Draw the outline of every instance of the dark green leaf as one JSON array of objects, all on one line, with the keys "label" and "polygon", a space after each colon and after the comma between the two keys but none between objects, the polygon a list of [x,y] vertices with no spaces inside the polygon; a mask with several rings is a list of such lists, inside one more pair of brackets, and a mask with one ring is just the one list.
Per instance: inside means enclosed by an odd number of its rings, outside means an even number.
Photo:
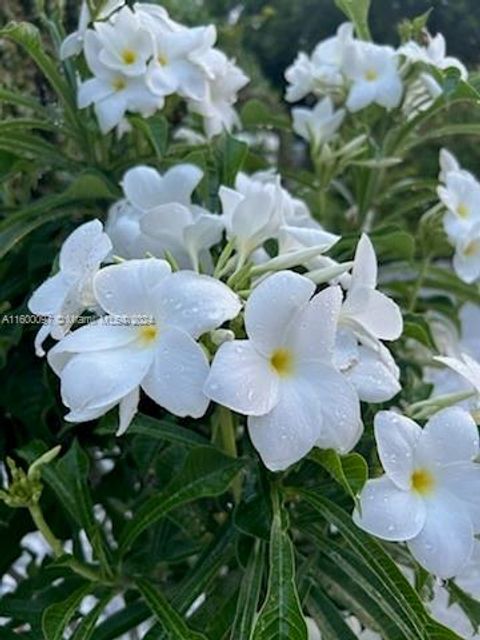
[{"label": "dark green leaf", "polygon": [[353,453],[341,456],[335,451],[331,449],[328,450],[314,449],[309,457],[326,469],[329,474],[335,479],[354,500],[363,487],[368,477],[368,467],[366,462],[360,454]]},{"label": "dark green leaf", "polygon": [[312,585],[309,591],[307,606],[309,612],[316,622],[322,634],[322,640],[356,640],[357,637],[345,622],[343,617],[333,603],[323,591],[316,585]]},{"label": "dark green leaf", "polygon": [[242,579],[235,618],[229,640],[248,640],[252,637],[259,600],[265,563],[265,544],[257,540],[251,553],[247,567]]},{"label": "dark green leaf", "polygon": [[63,640],[65,629],[72,619],[84,597],[92,593],[92,585],[87,584],[73,592],[65,601],[51,605],[45,611],[42,618],[42,628],[45,640]]},{"label": "dark green leaf", "polygon": [[131,116],[129,119],[135,128],[143,132],[153,149],[153,150],[159,159],[163,158],[168,148],[168,121],[161,115],[158,114],[146,119],[136,116]]},{"label": "dark green leaf", "polygon": [[126,550],[142,532],[163,517],[171,510],[181,505],[203,497],[217,496],[225,492],[242,467],[244,462],[225,455],[211,447],[198,447],[189,453],[183,468],[168,486],[161,494],[153,496],[143,504],[122,532],[121,547]]}]

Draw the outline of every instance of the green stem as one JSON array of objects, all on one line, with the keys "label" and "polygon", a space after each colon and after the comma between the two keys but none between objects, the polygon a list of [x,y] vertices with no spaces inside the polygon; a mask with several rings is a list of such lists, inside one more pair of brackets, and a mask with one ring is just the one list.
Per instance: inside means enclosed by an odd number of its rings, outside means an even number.
[{"label": "green stem", "polygon": [[424,259],[421,267],[413,290],[411,296],[408,308],[408,312],[414,312],[419,293],[423,284],[429,268],[430,264],[430,257],[428,254]]},{"label": "green stem", "polygon": [[[219,406],[217,411],[218,417],[218,434],[220,443],[223,450],[229,455],[236,458],[238,455],[236,440],[236,427],[234,418],[232,412],[227,407]],[[242,485],[242,478],[239,476],[234,479],[232,486],[232,491],[235,503],[237,504],[241,501]]]},{"label": "green stem", "polygon": [[[56,537],[46,522],[42,512],[37,503],[28,507],[32,518],[38,530],[42,535],[50,546],[54,554],[57,559],[65,555],[61,541]],[[66,563],[72,571],[92,582],[100,582],[107,583],[98,572],[77,560],[74,556],[70,556],[66,558]]]}]

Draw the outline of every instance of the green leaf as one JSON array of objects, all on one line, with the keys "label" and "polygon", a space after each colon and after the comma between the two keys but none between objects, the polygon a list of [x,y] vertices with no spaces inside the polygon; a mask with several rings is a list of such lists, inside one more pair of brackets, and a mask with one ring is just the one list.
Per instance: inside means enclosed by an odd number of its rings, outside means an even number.
[{"label": "green leaf", "polygon": [[219,165],[221,168],[221,181],[223,185],[230,187],[234,187],[236,175],[242,168],[248,152],[248,145],[235,138],[226,132],[219,141],[217,149],[219,153]]},{"label": "green leaf", "polygon": [[110,593],[108,595],[102,598],[80,622],[70,640],[89,640],[92,638],[98,619],[108,604],[112,597]]},{"label": "green leaf", "polygon": [[45,640],[62,640],[64,637],[64,631],[72,619],[84,597],[92,593],[92,584],[87,584],[73,592],[65,601],[58,603],[52,605],[46,609],[42,617],[42,628]]},{"label": "green leaf", "polygon": [[243,107],[241,111],[241,119],[245,128],[260,127],[264,127],[290,130],[291,128],[289,117],[283,114],[275,113],[270,106],[257,99],[250,99]]},{"label": "green leaf", "polygon": [[327,450],[316,449],[310,454],[310,458],[325,468],[334,480],[339,483],[350,496],[355,500],[358,493],[360,492],[368,478],[368,467],[366,462],[360,454],[353,453],[341,456],[335,451],[331,449]]},{"label": "green leaf", "polygon": [[172,640],[207,640],[203,634],[195,632],[188,627],[183,618],[169,603],[162,594],[147,581],[139,578],[135,583],[145,601],[160,624],[169,635]]},{"label": "green leaf", "polygon": [[168,134],[169,128],[168,123],[164,116],[158,114],[146,119],[136,116],[132,116],[128,119],[134,127],[143,132],[153,149],[158,158],[162,159],[166,153],[168,148]]},{"label": "green leaf", "polygon": [[370,0],[335,0],[336,5],[347,17],[354,24],[358,37],[365,40],[371,40],[371,36],[368,23],[368,18],[370,7]]},{"label": "green leaf", "polygon": [[419,342],[428,348],[436,351],[436,346],[427,320],[423,315],[415,313],[407,313],[404,317],[404,325],[403,336],[405,337],[412,338]]},{"label": "green leaf", "polygon": [[236,613],[232,629],[229,640],[250,640],[253,632],[265,565],[265,546],[263,542],[256,541],[251,553],[247,567],[242,580],[237,605]]},{"label": "green leaf", "polygon": [[274,506],[269,553],[269,578],[266,598],[255,625],[252,640],[307,640],[307,630],[298,595],[295,579],[294,549],[288,534],[283,525],[280,505],[274,502]]},{"label": "green leaf", "polygon": [[123,609],[110,616],[97,627],[95,629],[93,640],[115,640],[135,628],[150,617],[150,610],[144,603],[139,601],[128,605]]},{"label": "green leaf", "polygon": [[307,603],[307,607],[310,614],[316,622],[322,634],[322,640],[356,640],[357,637],[345,622],[343,617],[334,604],[316,583],[310,587]]},{"label": "green leaf", "polygon": [[477,633],[480,627],[480,602],[461,589],[453,580],[452,580],[447,583],[447,588],[450,595],[450,601],[449,605],[455,603],[459,605],[468,618],[472,625],[475,634]]},{"label": "green leaf", "polygon": [[[209,446],[208,440],[192,429],[188,429],[177,424],[163,420],[159,420],[139,413],[134,419],[129,427],[125,437],[136,435],[142,435],[156,440],[163,441],[175,444],[180,444],[187,447],[195,447],[201,445]],[[116,433],[118,426],[118,421],[117,417],[109,416],[100,422],[96,432],[101,435],[112,434]]]},{"label": "green leaf", "polygon": [[268,541],[270,537],[271,509],[270,504],[264,491],[247,498],[239,503],[234,513],[234,522],[238,529],[247,535],[259,538]]},{"label": "green leaf", "polygon": [[468,136],[480,136],[480,124],[476,123],[466,123],[462,124],[451,124],[441,127],[437,127],[425,134],[414,137],[405,147],[405,149],[410,150],[418,146],[446,137],[463,135]]},{"label": "green leaf", "polygon": [[226,491],[233,480],[243,466],[243,462],[225,455],[211,447],[198,447],[189,453],[183,468],[167,487],[163,493],[153,496],[144,503],[123,530],[120,543],[121,549],[126,550],[142,532],[163,517],[171,510],[179,506],[200,498],[220,495]]},{"label": "green leaf", "polygon": [[48,117],[49,114],[47,109],[38,101],[32,98],[16,92],[0,87],[0,102],[4,102],[10,104],[31,109],[31,110]]}]

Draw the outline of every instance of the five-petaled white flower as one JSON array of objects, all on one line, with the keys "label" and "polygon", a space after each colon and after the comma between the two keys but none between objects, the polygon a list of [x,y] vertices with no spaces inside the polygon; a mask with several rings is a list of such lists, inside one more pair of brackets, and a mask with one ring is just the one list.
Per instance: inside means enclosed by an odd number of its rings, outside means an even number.
[{"label": "five-petaled white flower", "polygon": [[248,339],[224,343],[217,352],[204,388],[206,395],[215,401],[248,417],[248,428],[251,439],[266,466],[272,470],[281,470],[300,460],[315,446],[335,449],[343,453],[351,450],[361,436],[362,428],[358,398],[354,389],[332,365],[335,336],[342,297],[340,287],[330,287],[313,297],[315,285],[305,277],[286,270],[270,276],[255,288],[245,306],[245,325]]},{"label": "five-petaled white flower", "polygon": [[361,510],[355,511],[354,520],[363,529],[383,539],[391,541],[407,541],[411,553],[424,568],[442,578],[450,578],[456,575],[470,559],[474,544],[474,535],[480,531],[480,465],[473,462],[479,453],[478,430],[470,414],[461,408],[452,407],[435,414],[422,429],[412,420],[390,411],[377,414],[375,421],[375,435],[379,454],[385,473],[382,477],[368,481],[360,495]]},{"label": "five-petaled white flower", "polygon": [[433,37],[426,32],[427,44],[423,46],[414,41],[409,41],[400,47],[398,52],[406,56],[407,59],[414,63],[419,62],[429,65],[441,70],[445,70],[449,68],[456,68],[460,73],[461,79],[466,80],[468,76],[467,68],[457,58],[446,55],[446,44],[445,37],[439,32]]},{"label": "five-petaled white flower", "polygon": [[398,56],[392,48],[387,46],[382,46],[367,42],[356,40],[346,46],[343,58],[343,70],[347,78],[352,82],[346,103],[347,108],[353,113],[375,103],[388,109],[398,107],[401,101],[403,93],[403,86],[398,67]]},{"label": "five-petaled white flower", "polygon": [[317,148],[331,140],[342,124],[346,114],[345,109],[334,110],[334,106],[331,98],[327,96],[323,100],[319,101],[313,109],[303,108],[297,108],[292,110],[293,124],[293,130],[300,136],[312,144],[313,148]]},{"label": "five-petaled white flower", "polygon": [[173,167],[162,175],[151,167],[141,166],[135,167],[126,172],[122,184],[126,199],[118,202],[110,209],[106,230],[112,240],[115,253],[123,258],[142,258],[149,254],[162,259],[168,250],[182,268],[193,268],[198,270],[200,265],[205,272],[211,269],[211,259],[208,249],[220,240],[224,224],[220,216],[211,214],[199,206],[192,204],[192,194],[202,178],[203,173],[198,167],[188,164],[181,164]]},{"label": "five-petaled white flower", "polygon": [[336,339],[335,360],[336,366],[356,388],[361,400],[372,402],[383,402],[390,399],[400,391],[399,370],[391,355],[379,340],[395,340],[400,337],[403,329],[402,315],[397,304],[377,289],[377,260],[373,246],[369,238],[364,233],[358,244],[347,294],[340,313],[339,328]]},{"label": "five-petaled white flower", "polygon": [[99,220],[94,220],[80,226],[68,236],[61,248],[59,259],[59,271],[43,283],[33,294],[28,303],[28,307],[32,313],[48,318],[48,322],[41,327],[35,339],[36,354],[42,357],[45,353],[42,347],[43,342],[49,334],[56,339],[62,338],[72,325],[77,317],[90,307],[94,307],[96,303],[93,295],[92,284],[93,278],[101,263],[110,253],[112,245]]},{"label": "five-petaled white flower", "polygon": [[99,271],[94,280],[94,290],[98,303],[107,315],[97,321],[70,334],[54,347],[48,354],[49,363],[61,379],[61,390],[63,402],[70,410],[65,419],[72,422],[88,421],[100,416],[120,403],[120,434],[125,431],[137,409],[140,387],[158,404],[177,416],[191,416],[197,418],[205,414],[209,401],[202,390],[209,370],[207,355],[196,341],[203,333],[214,329],[237,315],[241,307],[239,299],[226,285],[212,278],[187,271],[172,272],[166,260],[145,259],[109,266]]}]

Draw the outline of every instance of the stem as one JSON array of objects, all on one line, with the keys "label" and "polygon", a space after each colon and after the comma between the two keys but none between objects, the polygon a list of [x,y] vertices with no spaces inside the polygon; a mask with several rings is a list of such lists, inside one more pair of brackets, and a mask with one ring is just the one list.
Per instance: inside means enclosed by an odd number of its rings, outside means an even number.
[{"label": "stem", "polygon": [[[56,537],[46,522],[42,512],[38,504],[34,504],[28,507],[32,518],[38,530],[43,536],[52,549],[54,555],[57,559],[65,555],[61,541]],[[77,560],[74,556],[67,556],[65,564],[74,572],[92,582],[102,582],[105,584],[111,584],[105,581],[99,573],[93,569]]]},{"label": "stem", "polygon": [[[218,434],[222,449],[229,455],[236,458],[238,455],[236,441],[236,430],[235,423],[231,410],[222,406],[218,406]],[[232,493],[236,504],[240,503],[242,490],[242,480],[240,476],[237,476],[232,483]]]},{"label": "stem", "polygon": [[412,293],[409,304],[408,309],[409,312],[414,312],[419,293],[420,291],[428,271],[430,264],[430,255],[426,255],[424,259],[418,275],[418,277],[413,290]]}]

